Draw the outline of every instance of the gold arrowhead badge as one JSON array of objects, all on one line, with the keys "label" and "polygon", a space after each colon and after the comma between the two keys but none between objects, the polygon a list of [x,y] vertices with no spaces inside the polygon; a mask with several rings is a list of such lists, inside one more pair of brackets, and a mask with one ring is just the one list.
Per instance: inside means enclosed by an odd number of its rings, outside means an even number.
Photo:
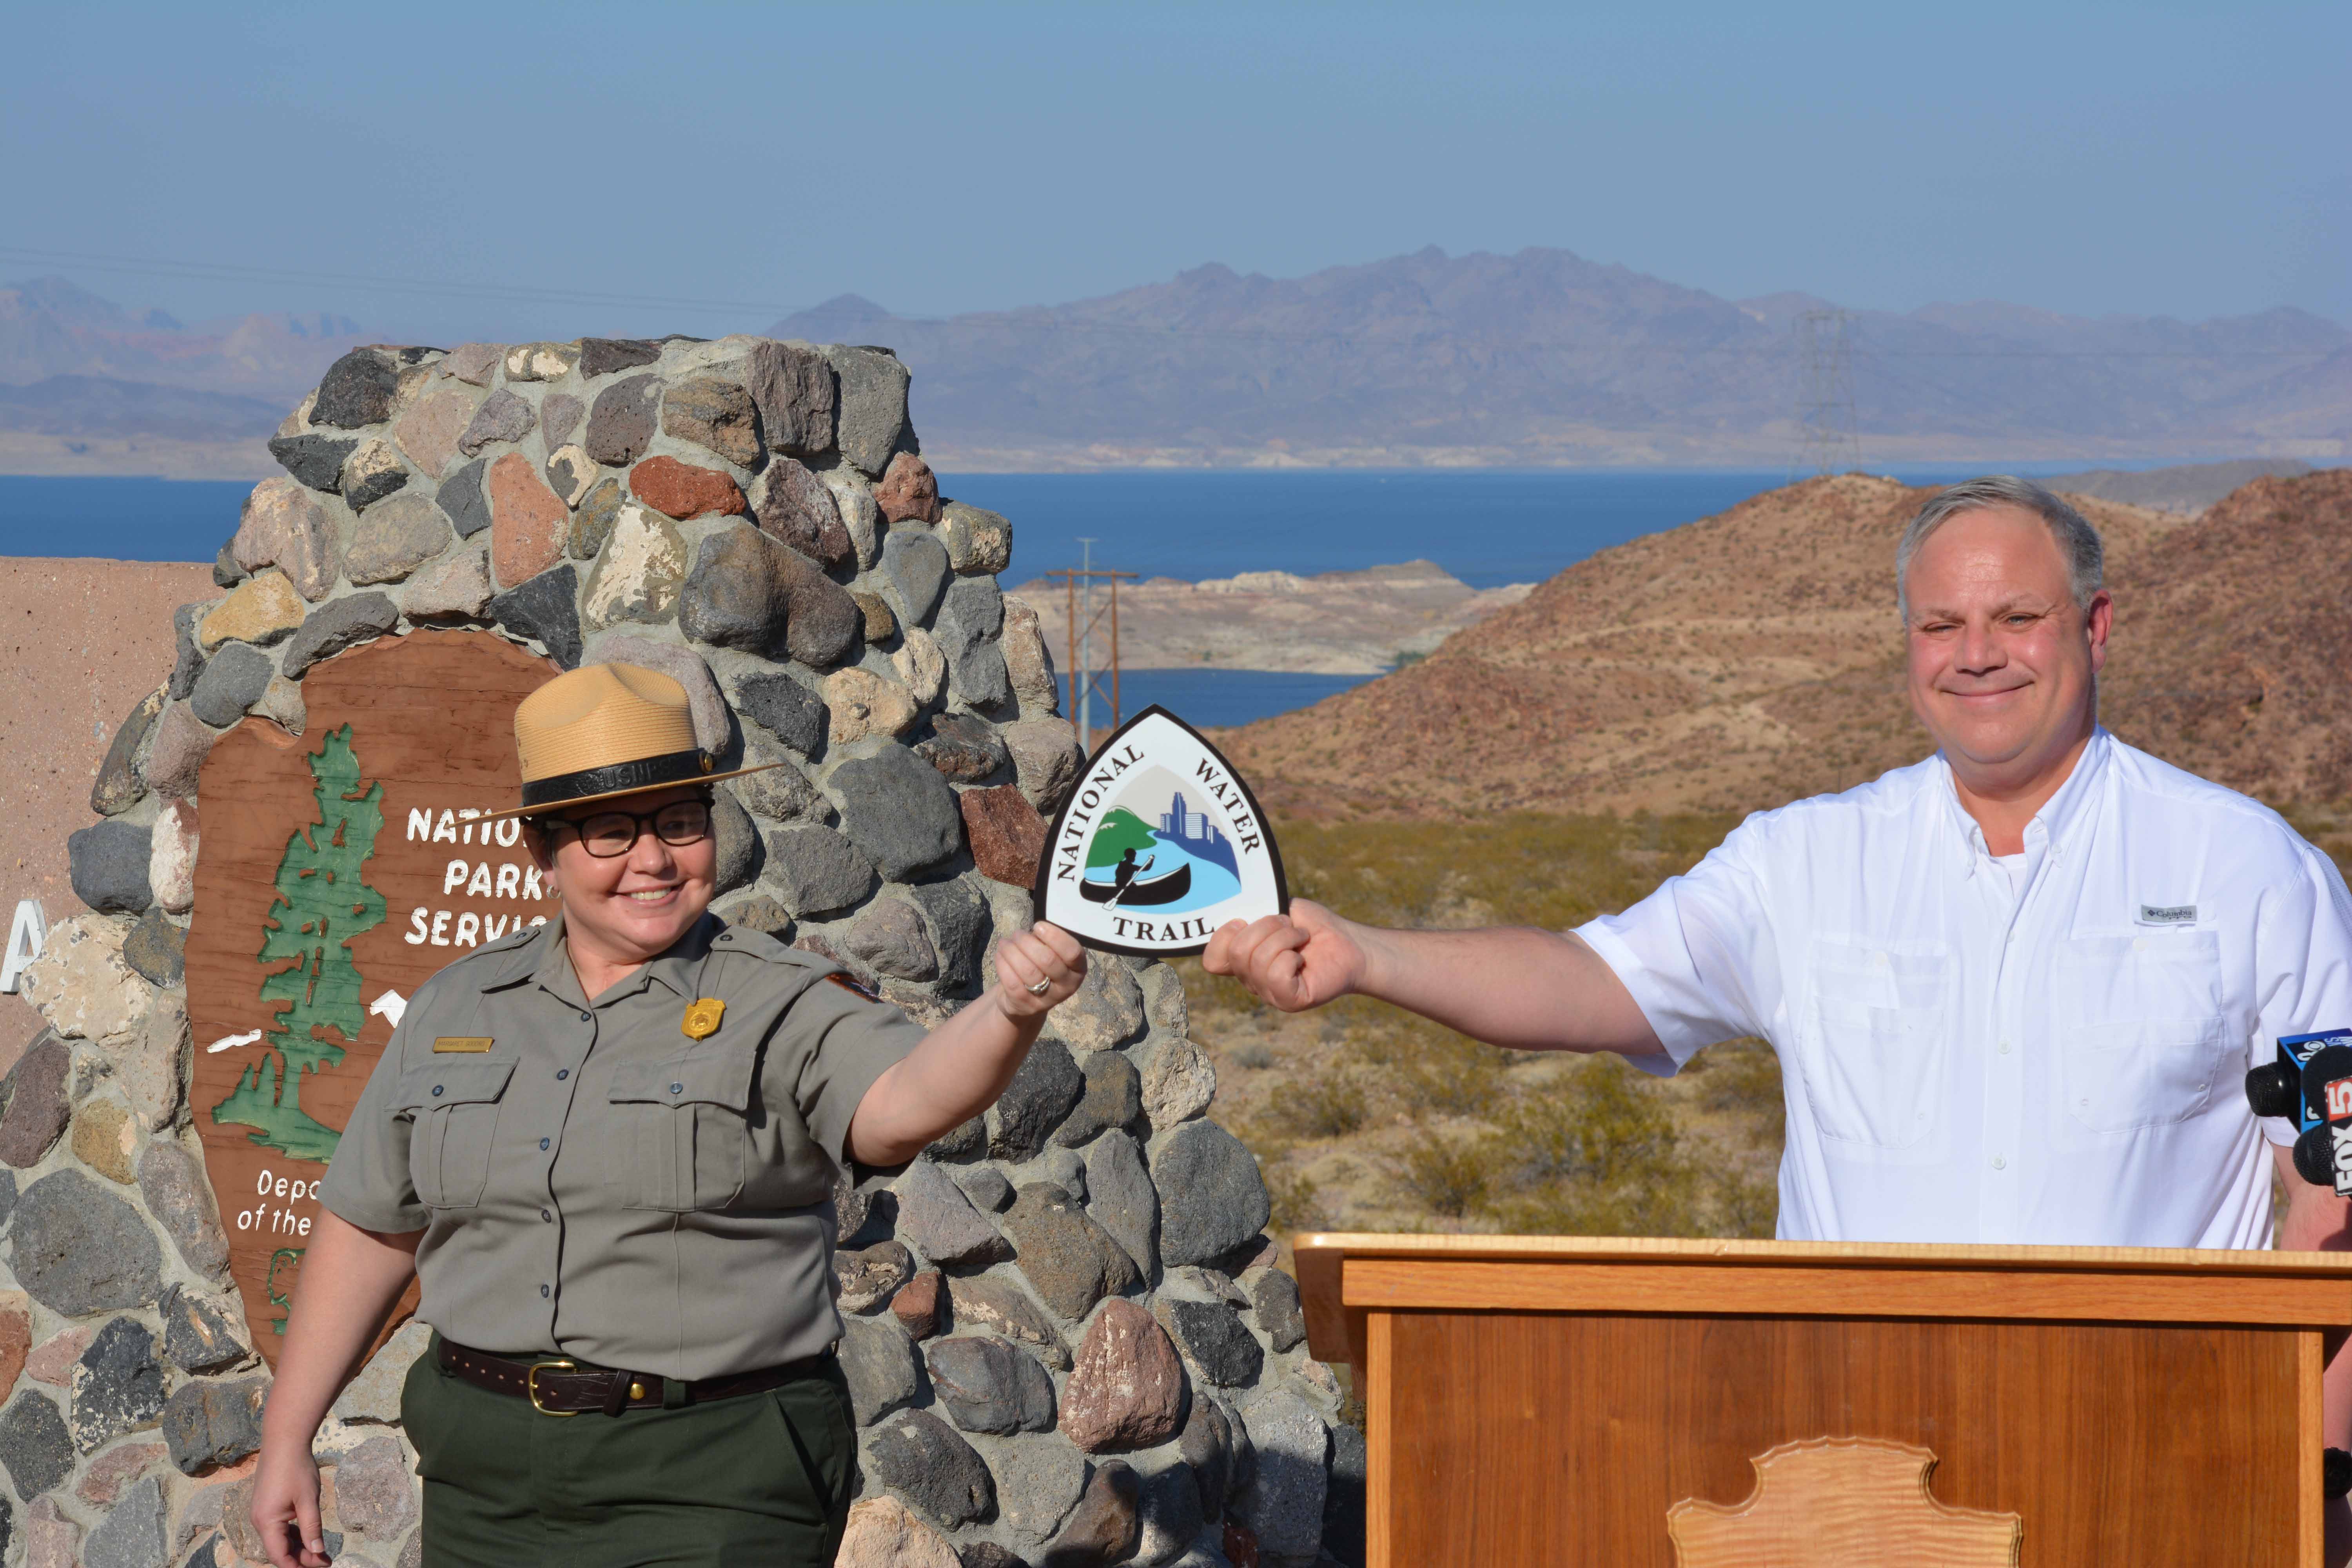
[{"label": "gold arrowhead badge", "polygon": [[703,1039],[717,1032],[720,1026],[725,1005],[723,1000],[715,998],[702,998],[692,1002],[685,1011],[681,1026],[683,1033],[692,1039]]}]

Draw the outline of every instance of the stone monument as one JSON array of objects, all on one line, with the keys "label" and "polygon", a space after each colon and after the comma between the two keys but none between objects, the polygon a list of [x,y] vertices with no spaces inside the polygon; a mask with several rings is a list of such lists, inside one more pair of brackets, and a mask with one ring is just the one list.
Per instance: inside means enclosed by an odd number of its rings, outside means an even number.
[{"label": "stone monument", "polygon": [[[1034,612],[997,589],[1012,541],[1003,517],[941,498],[908,418],[908,374],[887,350],[735,337],[365,348],[341,358],[269,444],[288,475],[257,486],[215,568],[221,597],[179,610],[176,666],[120,726],[70,858],[84,912],[59,922],[25,983],[47,1026],[0,1088],[0,1220],[7,1228],[0,1331],[0,1531],[10,1563],[228,1564],[260,1554],[242,1515],[274,1344],[315,1202],[306,1188],[418,978],[542,909],[516,847],[470,824],[512,793],[503,715],[551,669],[607,659],[658,668],[687,685],[706,749],[786,766],[719,785],[720,913],[840,961],[923,1021],[943,1019],[988,984],[997,933],[1022,924],[1045,827],[1082,766]],[[1099,955],[1000,1102],[901,1170],[854,1172],[837,1194],[842,1352],[860,1426],[860,1491],[841,1562],[930,1568],[1360,1562],[1363,1449],[1329,1370],[1307,1358],[1296,1286],[1273,1266],[1266,1194],[1248,1151],[1206,1116],[1215,1084],[1172,970],[1146,959]],[[382,1568],[418,1562],[418,1493],[396,1405],[424,1328],[394,1331],[337,1405],[319,1438],[338,1561]],[[206,800],[239,803],[212,837],[199,832]]]}]

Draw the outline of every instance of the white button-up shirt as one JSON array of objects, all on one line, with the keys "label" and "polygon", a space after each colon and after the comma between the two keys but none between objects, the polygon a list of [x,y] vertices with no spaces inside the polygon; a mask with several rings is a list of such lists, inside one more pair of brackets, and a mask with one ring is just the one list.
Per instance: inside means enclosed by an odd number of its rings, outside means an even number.
[{"label": "white button-up shirt", "polygon": [[1580,931],[1630,989],[1666,1050],[1636,1065],[1669,1073],[1706,1044],[1748,1035],[1771,1041],[1784,1069],[1788,1134],[1780,1176],[1780,1234],[1783,1238],[2265,1247],[2272,1235],[2270,1142],[2292,1142],[2292,1125],[2252,1118],[2242,1088],[2247,1068],[2274,1058],[2276,1037],[2352,1026],[2352,899],[2334,864],[2261,804],[2182,772],[2097,731],[2068,780],[2027,827],[2021,888],[1990,851],[1938,755],[1852,790],[1752,816],[1688,874]]}]

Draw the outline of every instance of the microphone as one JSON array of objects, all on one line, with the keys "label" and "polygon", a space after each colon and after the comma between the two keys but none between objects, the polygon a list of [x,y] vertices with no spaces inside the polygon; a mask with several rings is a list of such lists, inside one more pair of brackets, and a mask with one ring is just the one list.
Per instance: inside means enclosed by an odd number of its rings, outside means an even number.
[{"label": "microphone", "polygon": [[2300,1128],[2292,1160],[2299,1176],[2310,1184],[2332,1187],[2339,1196],[2352,1197],[2352,1030],[2281,1037],[2275,1061],[2250,1070],[2243,1084],[2251,1110],[2259,1117],[2294,1118]]}]

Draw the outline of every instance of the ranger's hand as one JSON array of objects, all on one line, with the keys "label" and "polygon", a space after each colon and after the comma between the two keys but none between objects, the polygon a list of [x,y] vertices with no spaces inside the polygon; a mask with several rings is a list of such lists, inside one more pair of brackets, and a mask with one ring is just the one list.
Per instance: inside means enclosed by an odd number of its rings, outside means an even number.
[{"label": "ranger's hand", "polygon": [[1209,973],[1235,976],[1261,1000],[1285,1012],[1297,1012],[1327,1003],[1360,987],[1368,958],[1360,928],[1310,900],[1294,900],[1287,914],[1265,917],[1253,922],[1230,921],[1213,935],[1202,959]]},{"label": "ranger's hand", "polygon": [[283,1446],[266,1446],[256,1474],[248,1519],[266,1547],[274,1568],[328,1568],[320,1519],[319,1475],[314,1458],[306,1451]]},{"label": "ranger's hand", "polygon": [[1007,1016],[1019,1023],[1043,1015],[1074,994],[1087,973],[1087,956],[1078,941],[1065,930],[1042,921],[1002,943],[995,957],[999,982],[996,1002]]}]

